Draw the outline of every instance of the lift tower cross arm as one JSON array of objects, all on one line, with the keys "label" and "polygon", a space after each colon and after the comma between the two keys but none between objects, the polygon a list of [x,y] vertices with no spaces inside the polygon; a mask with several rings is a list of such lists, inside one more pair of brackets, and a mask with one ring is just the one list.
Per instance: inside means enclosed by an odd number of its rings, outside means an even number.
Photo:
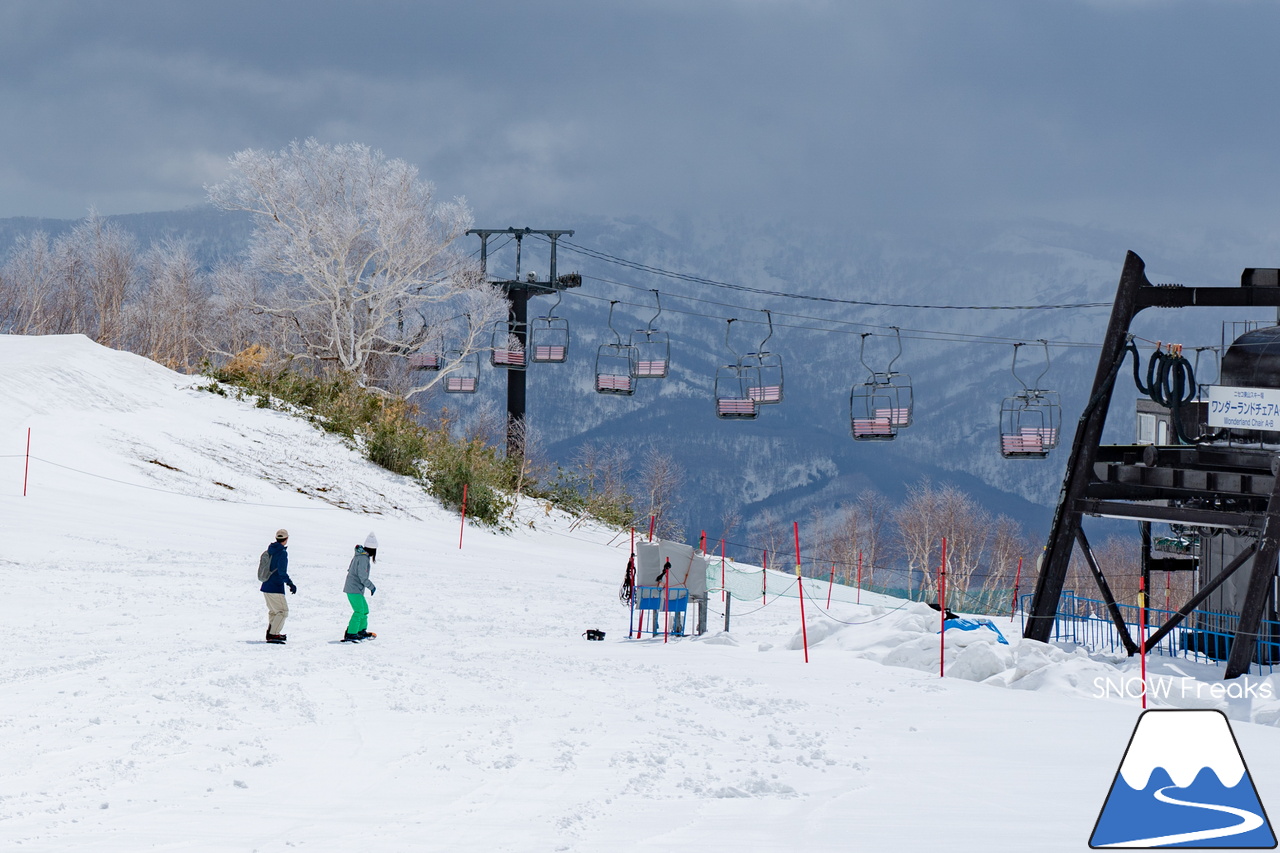
[{"label": "lift tower cross arm", "polygon": [[[571,274],[560,278],[557,274],[557,240],[562,236],[573,236],[574,231],[566,229],[533,229],[527,228],[469,229],[466,234],[479,236],[481,240],[480,262],[482,275],[487,275],[488,239],[495,235],[509,235],[517,242],[515,278],[490,282],[495,286],[501,287],[507,298],[512,329],[522,351],[528,353],[528,301],[530,296],[548,295],[581,285],[581,277]],[[526,376],[524,370],[507,370],[507,454],[510,459],[522,458],[524,454],[523,429],[526,411]],[[532,234],[544,236],[551,240],[548,281],[520,280],[520,258],[523,238]]]}]

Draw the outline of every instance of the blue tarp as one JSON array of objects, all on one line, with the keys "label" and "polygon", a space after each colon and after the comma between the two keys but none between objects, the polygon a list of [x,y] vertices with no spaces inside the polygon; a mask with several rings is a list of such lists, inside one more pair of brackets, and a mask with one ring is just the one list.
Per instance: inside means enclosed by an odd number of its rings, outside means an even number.
[{"label": "blue tarp", "polygon": [[943,624],[945,629],[955,628],[968,631],[976,630],[980,628],[987,628],[995,633],[1000,643],[1008,645],[1008,642],[993,622],[988,619],[958,619],[946,619]]}]

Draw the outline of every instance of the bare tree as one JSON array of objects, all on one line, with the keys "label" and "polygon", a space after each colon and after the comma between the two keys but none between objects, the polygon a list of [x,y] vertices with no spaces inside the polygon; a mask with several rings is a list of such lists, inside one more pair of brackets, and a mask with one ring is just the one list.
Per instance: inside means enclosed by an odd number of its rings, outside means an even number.
[{"label": "bare tree", "polygon": [[57,297],[62,275],[57,258],[44,231],[18,237],[0,272],[0,332],[23,335],[44,333],[53,327],[53,314],[57,307]]},{"label": "bare tree", "polygon": [[205,354],[205,349],[197,339],[196,332],[204,323],[206,314],[207,284],[187,243],[176,240],[166,240],[151,247],[143,258],[142,265],[146,284],[128,309],[129,344],[132,350],[176,370],[189,371],[195,368]]},{"label": "bare tree", "polygon": [[782,553],[784,548],[790,547],[790,537],[787,536],[783,521],[777,511],[771,508],[767,508],[759,513],[755,518],[752,525],[752,538],[762,545],[762,550],[768,554],[768,563],[776,569],[782,569],[784,561]]},{"label": "bare tree", "polygon": [[927,478],[922,480],[910,489],[906,501],[893,513],[899,535],[899,543],[909,571],[909,593],[919,590],[923,592],[936,586],[933,575],[938,563],[938,554],[942,532],[942,513],[940,505],[940,495]]},{"label": "bare tree", "polygon": [[[1018,565],[1020,560],[1024,563],[1022,577],[1026,582],[1024,589],[1029,589],[1036,570],[1034,558],[1040,548],[1029,540],[1017,522],[1005,515],[1000,515],[996,519],[992,530],[987,568],[980,590],[980,597],[987,602],[998,592],[1009,591],[1010,596],[1015,595],[1015,582],[1018,578]],[[1016,606],[1010,598],[995,602],[1001,606]]]},{"label": "bare tree", "polygon": [[586,513],[622,526],[635,525],[634,499],[626,486],[631,462],[630,452],[621,444],[613,443],[602,445],[589,442],[580,446],[574,457],[574,463],[579,475]]},{"label": "bare tree", "polygon": [[65,261],[74,289],[89,296],[92,306],[92,316],[97,329],[90,333],[97,342],[109,347],[122,347],[125,343],[124,307],[136,283],[137,261],[136,239],[119,225],[106,221],[91,209],[89,216],[75,227],[65,240],[64,246],[74,256]]},{"label": "bare tree", "polygon": [[661,538],[675,540],[683,538],[683,527],[671,516],[678,501],[678,491],[685,478],[684,470],[671,455],[651,445],[643,454],[639,472],[639,490],[641,516],[653,519],[655,535]]},{"label": "bare tree", "polygon": [[437,202],[432,184],[420,179],[415,167],[359,144],[329,146],[310,139],[274,153],[246,149],[231,157],[232,178],[206,189],[213,204],[225,209],[249,211],[257,223],[248,258],[248,265],[279,284],[275,297],[256,302],[252,308],[289,321],[287,352],[351,374],[366,386],[382,378],[370,373],[378,359],[405,355],[444,339],[457,354],[438,371],[422,371],[404,396],[432,388],[484,343],[485,327],[507,313],[502,295],[480,277],[477,264],[458,247],[458,239],[472,223],[465,201]]},{"label": "bare tree", "polygon": [[947,587],[949,599],[966,609],[975,609],[983,603],[969,594],[974,576],[985,561],[992,522],[990,514],[967,494],[950,484],[939,489],[939,509],[941,513],[941,534],[947,545]]}]

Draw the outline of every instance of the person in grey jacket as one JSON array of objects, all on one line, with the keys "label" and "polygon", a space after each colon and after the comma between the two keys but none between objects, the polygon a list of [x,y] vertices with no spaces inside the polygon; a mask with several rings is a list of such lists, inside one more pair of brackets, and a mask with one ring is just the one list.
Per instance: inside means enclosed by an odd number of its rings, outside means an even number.
[{"label": "person in grey jacket", "polygon": [[364,589],[368,589],[371,596],[377,591],[369,576],[371,564],[376,560],[377,542],[375,535],[371,532],[366,539],[364,545],[355,545],[355,553],[350,563],[344,587],[353,611],[342,642],[355,642],[376,637],[376,634],[367,631],[369,607],[364,595]]}]

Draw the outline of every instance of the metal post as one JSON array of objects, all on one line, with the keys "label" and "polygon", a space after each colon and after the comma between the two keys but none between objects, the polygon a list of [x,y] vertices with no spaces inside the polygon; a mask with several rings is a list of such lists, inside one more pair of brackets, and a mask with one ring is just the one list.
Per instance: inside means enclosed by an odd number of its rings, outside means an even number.
[{"label": "metal post", "polygon": [[[482,275],[487,276],[487,239],[494,234],[509,234],[516,242],[516,271],[514,280],[491,283],[503,287],[509,304],[509,319],[515,325],[514,332],[526,355],[526,369],[528,365],[528,300],[531,295],[545,295],[580,285],[580,281],[561,283],[556,274],[556,240],[563,235],[573,236],[573,230],[540,230],[527,228],[471,229],[466,233],[479,236],[481,240],[480,264]],[[507,454],[510,459],[522,458],[524,454],[525,428],[527,399],[526,392],[526,370],[510,368],[507,372]],[[521,282],[522,240],[527,234],[540,234],[551,239],[550,277],[547,282]]]},{"label": "metal post", "polygon": [[1126,623],[1107,582],[1096,561],[1083,530],[1077,527],[1076,535],[1084,555],[1109,611],[1116,629],[1127,652],[1130,656],[1138,652],[1139,648],[1131,638]]},{"label": "metal post", "polygon": [[1137,312],[1139,291],[1147,282],[1144,263],[1136,254],[1128,251],[1120,279],[1089,402],[1079,421],[1039,575],[1025,632],[1026,637],[1043,642],[1049,641],[1080,522],[1080,514],[1075,505],[1085,494],[1085,490],[1091,476],[1115,381],[1117,367],[1125,355],[1129,326]]},{"label": "metal post", "polygon": [[[507,371],[508,386],[507,391],[508,422],[507,427],[507,459],[523,460],[526,435],[524,427],[526,414],[526,369],[513,369]],[[528,290],[513,288],[508,293],[510,312],[515,336],[524,355],[526,367],[529,361],[527,322]]]},{"label": "metal post", "polygon": [[1232,679],[1249,672],[1252,663],[1267,600],[1277,572],[1277,560],[1280,555],[1280,476],[1276,476],[1272,494],[1269,500],[1262,531],[1259,537],[1257,553],[1253,560],[1249,584],[1239,618],[1238,626],[1228,658],[1225,679]]},{"label": "metal post", "polygon": [[727,633],[730,629],[730,617],[732,596],[726,596],[725,599],[724,626],[724,631]]}]

